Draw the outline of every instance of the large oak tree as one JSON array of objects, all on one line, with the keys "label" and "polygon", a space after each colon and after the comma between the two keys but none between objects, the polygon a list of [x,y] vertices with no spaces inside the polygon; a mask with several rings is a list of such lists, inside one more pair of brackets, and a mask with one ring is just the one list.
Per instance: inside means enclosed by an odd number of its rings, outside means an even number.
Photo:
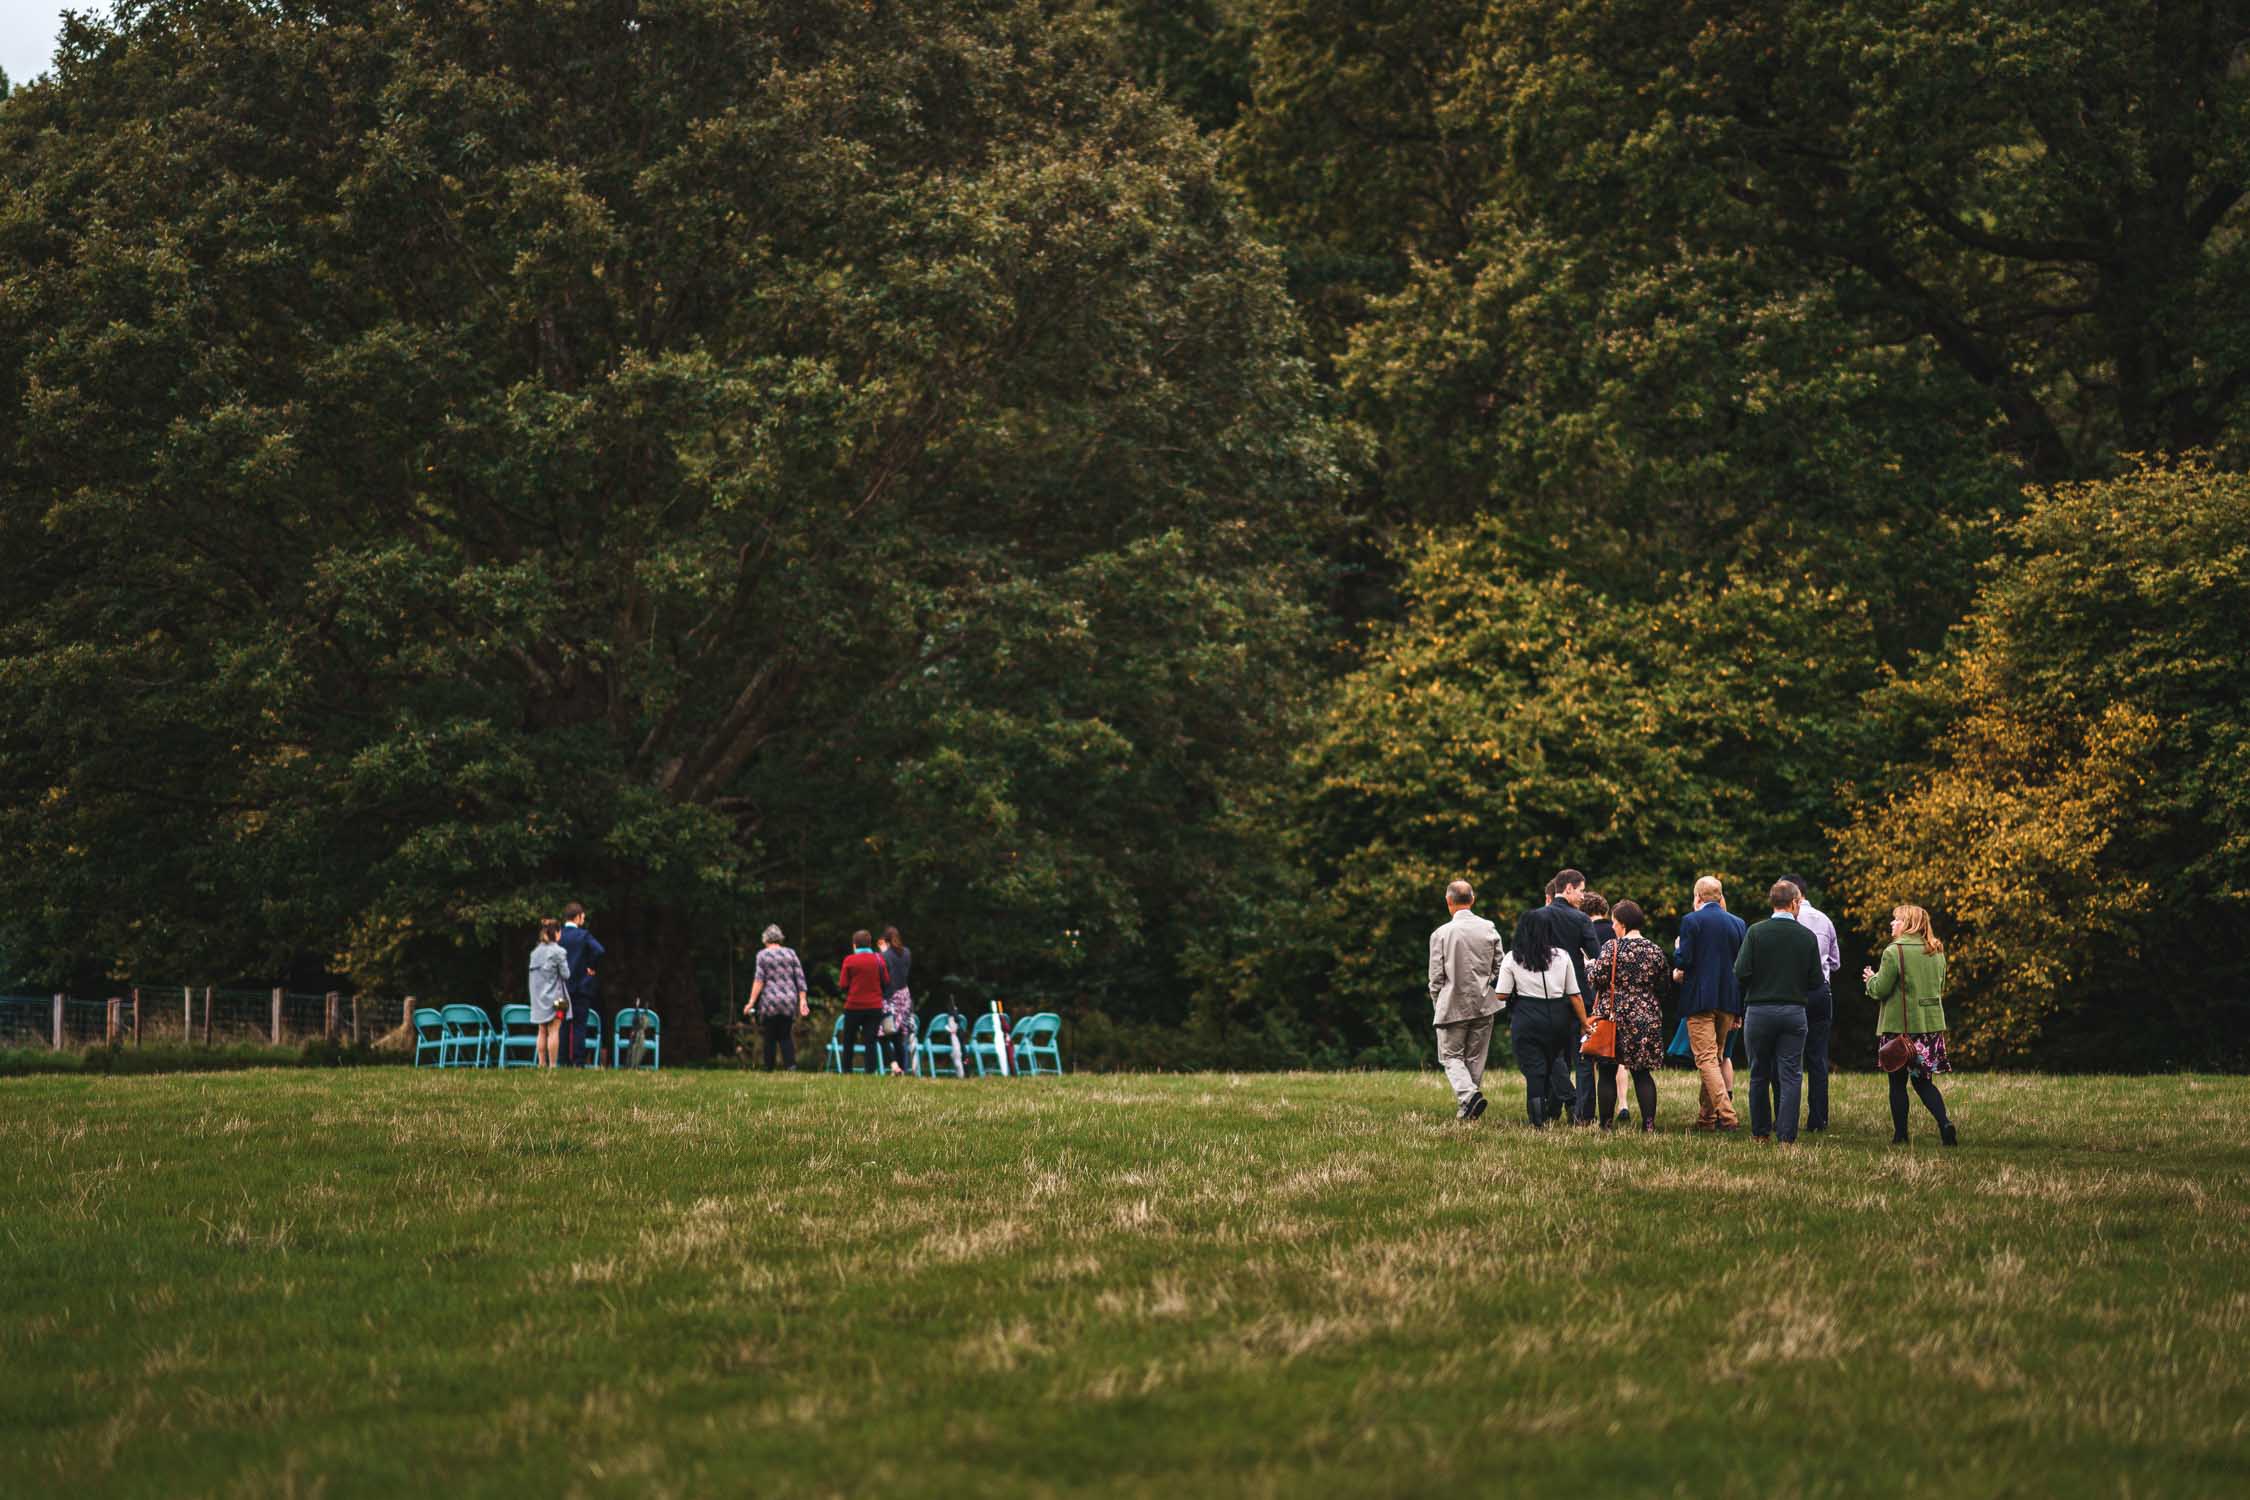
[{"label": "large oak tree", "polygon": [[55,73],[0,108],[0,597],[0,890],[28,948],[170,975],[256,970],[310,945],[371,984],[520,983],[521,922],[577,893],[605,919],[613,1003],[638,993],[680,1024],[705,1014],[694,961],[773,912],[812,913],[816,954],[849,928],[901,912],[954,967],[1058,984],[1076,968],[1164,972],[1133,960],[1222,850],[1207,831],[1231,747],[1259,740],[1299,636],[1302,541],[1326,516],[1335,477],[1276,258],[1251,237],[1191,125],[1113,73],[1102,44],[1025,3],[703,0],[187,0],[71,23]]}]

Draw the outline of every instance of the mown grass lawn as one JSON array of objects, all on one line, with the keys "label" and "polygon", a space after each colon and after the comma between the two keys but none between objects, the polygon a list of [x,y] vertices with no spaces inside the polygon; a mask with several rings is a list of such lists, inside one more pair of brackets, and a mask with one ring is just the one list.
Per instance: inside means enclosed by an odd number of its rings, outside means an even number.
[{"label": "mown grass lawn", "polygon": [[2241,1495],[2250,1483],[2250,1079],[1951,1079],[1964,1148],[1891,1150],[1878,1077],[1841,1078],[1834,1136],[1791,1154],[1683,1133],[1686,1075],[1664,1076],[1666,1134],[1532,1133],[1493,1113],[1463,1130],[1435,1075],[1101,1078],[956,1084],[689,1072],[555,1077],[376,1070],[1,1081],[0,1491],[9,1495],[906,1494]]}]

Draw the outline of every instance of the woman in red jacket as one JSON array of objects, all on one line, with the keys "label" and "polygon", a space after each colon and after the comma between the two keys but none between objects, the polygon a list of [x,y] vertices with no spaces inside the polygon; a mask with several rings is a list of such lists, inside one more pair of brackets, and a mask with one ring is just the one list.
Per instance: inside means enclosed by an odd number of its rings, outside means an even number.
[{"label": "woman in red jacket", "polygon": [[853,933],[854,952],[843,961],[839,982],[845,1001],[839,1072],[851,1072],[854,1046],[864,1039],[867,1074],[881,1072],[878,1028],[882,1017],[886,970],[882,957],[874,949],[871,934],[864,928]]}]

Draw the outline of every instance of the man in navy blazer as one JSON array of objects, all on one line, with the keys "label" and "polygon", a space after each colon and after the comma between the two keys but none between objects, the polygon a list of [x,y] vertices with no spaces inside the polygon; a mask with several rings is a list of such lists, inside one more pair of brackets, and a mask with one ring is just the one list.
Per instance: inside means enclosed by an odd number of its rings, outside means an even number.
[{"label": "man in navy blazer", "polygon": [[564,1026],[564,1066],[583,1067],[583,1042],[586,1012],[599,995],[598,980],[594,964],[605,955],[604,946],[585,928],[586,910],[580,902],[572,901],[563,908],[565,921],[559,939],[569,962],[569,989],[572,1013]]},{"label": "man in navy blazer", "polygon": [[[1561,871],[1547,884],[1547,905],[1542,909],[1549,922],[1553,946],[1568,954],[1580,992],[1590,1010],[1593,1002],[1587,979],[1586,963],[1599,957],[1608,933],[1598,931],[1578,905],[1586,890],[1586,876],[1573,868]],[[1574,1029],[1563,1051],[1573,1078],[1572,1121],[1576,1124],[1593,1124],[1596,1118],[1594,1062],[1578,1053],[1578,1036]]]},{"label": "man in navy blazer", "polygon": [[1682,921],[1675,951],[1675,977],[1680,985],[1680,1006],[1702,1086],[1697,1129],[1735,1130],[1739,1125],[1723,1060],[1731,1034],[1743,1015],[1742,991],[1734,967],[1748,927],[1726,909],[1722,882],[1709,874],[1696,881],[1694,908]]}]

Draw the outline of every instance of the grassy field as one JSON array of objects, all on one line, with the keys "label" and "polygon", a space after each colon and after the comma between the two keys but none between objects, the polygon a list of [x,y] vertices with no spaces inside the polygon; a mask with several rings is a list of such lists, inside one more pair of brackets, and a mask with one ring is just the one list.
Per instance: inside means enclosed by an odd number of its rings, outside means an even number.
[{"label": "grassy field", "polygon": [[1652,1138],[1455,1123],[1435,1075],[1102,1078],[958,1084],[686,1072],[634,1077],[354,1071],[0,1081],[6,1188],[0,1229],[0,1491],[10,1495],[629,1495],[1425,1495],[2241,1495],[2250,1472],[2250,1079],[1951,1079],[1964,1148],[1891,1150],[1879,1078],[1841,1078],[1834,1136],[1791,1153],[1683,1133],[1686,1076],[1663,1077],[1669,1131]]}]

